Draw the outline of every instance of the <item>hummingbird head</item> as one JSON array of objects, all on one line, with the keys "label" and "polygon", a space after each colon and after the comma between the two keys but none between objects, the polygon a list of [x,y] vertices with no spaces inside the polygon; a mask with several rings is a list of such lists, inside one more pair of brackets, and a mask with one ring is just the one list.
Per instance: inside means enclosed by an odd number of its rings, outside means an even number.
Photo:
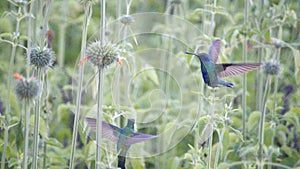
[{"label": "hummingbird head", "polygon": [[127,124],[128,127],[134,127],[135,120],[133,119],[128,119]]},{"label": "hummingbird head", "polygon": [[210,56],[206,53],[198,53],[198,54],[190,52],[185,52],[186,54],[190,54],[194,55],[199,58],[200,61],[205,62],[211,61],[211,60]]}]

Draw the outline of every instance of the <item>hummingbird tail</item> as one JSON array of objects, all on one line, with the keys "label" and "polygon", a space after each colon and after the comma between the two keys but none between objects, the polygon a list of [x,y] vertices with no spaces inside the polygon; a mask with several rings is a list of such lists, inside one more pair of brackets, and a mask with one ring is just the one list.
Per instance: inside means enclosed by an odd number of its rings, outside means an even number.
[{"label": "hummingbird tail", "polygon": [[235,87],[234,86],[234,84],[226,81],[220,80],[219,83],[224,86],[231,88]]},{"label": "hummingbird tail", "polygon": [[126,157],[122,156],[118,156],[118,168],[125,169]]},{"label": "hummingbird tail", "polygon": [[234,84],[229,82],[227,82],[224,84],[226,87],[233,88],[234,86]]}]

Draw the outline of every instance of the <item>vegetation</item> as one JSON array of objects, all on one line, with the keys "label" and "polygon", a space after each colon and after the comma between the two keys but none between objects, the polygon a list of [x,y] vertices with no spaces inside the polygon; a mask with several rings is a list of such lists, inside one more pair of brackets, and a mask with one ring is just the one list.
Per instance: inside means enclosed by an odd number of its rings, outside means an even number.
[{"label": "vegetation", "polygon": [[[252,168],[269,169],[300,168],[300,92],[298,88],[300,84],[300,19],[300,4],[298,0],[247,0],[241,1],[223,0],[166,0],[162,1],[118,0],[111,1],[97,0],[1,0],[0,6],[0,143],[1,169],[14,168],[117,168],[118,158],[117,145],[110,140],[101,137],[100,133],[91,130],[86,121],[86,117],[95,118],[122,128],[130,118],[135,119],[135,132],[157,135],[154,139],[132,145],[126,158],[126,168],[171,168],[248,169]],[[191,55],[186,55],[185,52],[207,52],[211,41],[219,38],[222,42],[219,62],[236,63],[234,62],[263,63],[260,68],[241,77],[231,77],[227,80],[235,84],[235,88],[222,87],[213,89],[204,84],[198,59]],[[100,122],[96,130],[101,131]]]}]

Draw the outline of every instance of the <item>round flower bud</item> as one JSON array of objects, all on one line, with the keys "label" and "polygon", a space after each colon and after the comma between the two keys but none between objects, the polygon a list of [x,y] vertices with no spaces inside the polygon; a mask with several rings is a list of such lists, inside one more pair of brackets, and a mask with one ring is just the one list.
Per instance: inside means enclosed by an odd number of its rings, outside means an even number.
[{"label": "round flower bud", "polygon": [[124,15],[126,16],[122,16],[120,19],[120,22],[126,25],[128,25],[134,22],[134,21],[133,17],[129,15]]},{"label": "round flower bud", "polygon": [[277,39],[272,39],[272,42],[276,48],[281,48],[283,46],[281,41]]},{"label": "round flower bud", "polygon": [[271,61],[266,61],[263,65],[263,70],[265,74],[272,75],[277,75],[279,72],[281,68],[280,64],[279,62],[274,60],[269,60]]},{"label": "round flower bud", "polygon": [[32,79],[28,79],[22,78],[23,79],[19,79],[15,87],[15,93],[18,98],[18,99],[22,100],[25,99],[29,100],[33,99],[38,95],[40,90],[40,86],[37,80]]},{"label": "round flower bud", "polygon": [[36,46],[36,47],[31,48],[30,53],[30,63],[35,66],[39,68],[47,67],[52,65],[55,59],[54,54],[54,52],[49,48],[44,48],[43,51],[40,47]]},{"label": "round flower bud", "polygon": [[89,58],[88,60],[94,65],[96,66],[103,67],[103,68],[108,66],[118,59],[118,48],[114,45],[109,43],[102,45],[101,45],[100,41],[96,41],[92,43],[87,47],[86,54]]}]

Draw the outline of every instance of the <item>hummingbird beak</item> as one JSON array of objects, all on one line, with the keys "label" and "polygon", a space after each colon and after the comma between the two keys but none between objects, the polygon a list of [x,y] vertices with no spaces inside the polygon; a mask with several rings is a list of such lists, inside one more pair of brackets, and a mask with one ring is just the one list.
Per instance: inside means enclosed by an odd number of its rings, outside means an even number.
[{"label": "hummingbird beak", "polygon": [[189,54],[194,55],[198,57],[199,57],[199,55],[195,53],[191,52],[185,52],[185,54]]}]

